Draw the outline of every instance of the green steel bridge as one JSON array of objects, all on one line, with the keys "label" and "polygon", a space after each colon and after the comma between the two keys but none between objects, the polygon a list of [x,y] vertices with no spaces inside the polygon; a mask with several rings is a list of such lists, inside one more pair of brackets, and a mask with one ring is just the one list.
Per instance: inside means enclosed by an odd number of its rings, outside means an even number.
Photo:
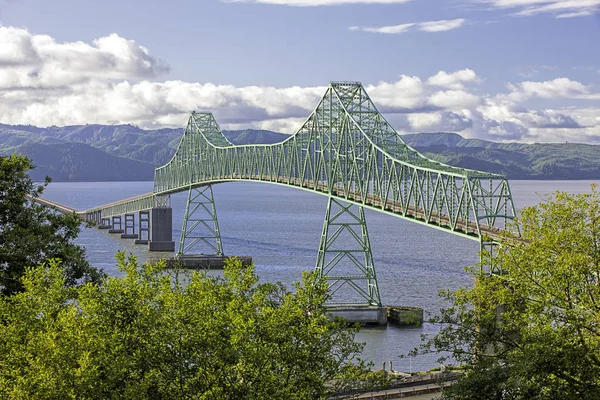
[{"label": "green steel bridge", "polygon": [[211,112],[192,112],[177,151],[170,162],[155,171],[153,192],[79,212],[83,218],[109,225],[111,217],[170,208],[170,194],[187,191],[188,199],[178,251],[180,257],[190,256],[200,248],[206,254],[223,255],[223,251],[212,189],[213,184],[236,181],[254,181],[294,187],[327,196],[328,202],[316,263],[316,272],[328,276],[333,296],[342,288],[353,293],[352,304],[381,305],[380,298],[364,212],[367,208],[477,241],[483,250],[493,250],[516,215],[508,181],[501,175],[449,166],[429,159],[407,145],[378,111],[361,84],[357,82],[335,82],[330,84],[324,96],[296,134],[277,144],[235,146],[224,137]]}]

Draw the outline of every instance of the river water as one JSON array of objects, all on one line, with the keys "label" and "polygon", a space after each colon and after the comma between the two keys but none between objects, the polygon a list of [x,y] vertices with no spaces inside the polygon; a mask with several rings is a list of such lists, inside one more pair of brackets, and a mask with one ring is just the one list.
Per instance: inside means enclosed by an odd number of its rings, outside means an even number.
[{"label": "river water", "polygon": [[[260,280],[289,284],[300,279],[302,270],[310,270],[314,268],[327,200],[325,196],[284,186],[250,182],[218,184],[213,187],[225,255],[252,255]],[[464,267],[478,263],[478,242],[370,210],[365,211],[382,302],[387,305],[421,306],[427,313],[436,313],[444,304],[437,295],[440,290],[472,285],[472,279]],[[425,370],[436,366],[436,355],[400,359],[398,355],[406,353],[420,344],[420,334],[435,334],[437,326],[426,323],[420,328],[365,328],[358,335],[358,339],[366,343],[362,358],[373,361],[377,367],[384,361],[393,360],[395,370]],[[45,190],[44,197],[78,209],[84,209],[152,191],[152,182],[54,182]],[[119,250],[130,252],[142,261],[157,254],[148,252],[146,247],[92,228],[83,230],[76,242],[85,247],[89,261],[112,275],[120,274],[115,268],[114,254]],[[539,203],[545,194],[557,190],[578,193],[589,191],[591,181],[511,181],[511,187],[516,209]],[[174,239],[177,243],[181,228],[187,193],[180,193],[172,196]]]}]

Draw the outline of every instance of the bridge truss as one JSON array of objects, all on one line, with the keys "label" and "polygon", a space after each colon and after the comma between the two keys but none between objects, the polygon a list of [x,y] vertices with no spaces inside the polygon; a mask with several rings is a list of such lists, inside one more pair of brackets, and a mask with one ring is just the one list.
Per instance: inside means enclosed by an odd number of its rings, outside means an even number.
[{"label": "bridge truss", "polygon": [[[134,212],[165,204],[170,194],[185,191],[189,192],[218,183],[234,181],[255,181],[291,186],[328,196],[329,200],[316,266],[318,273],[329,276],[332,292],[347,286],[359,297],[348,302],[373,305],[380,304],[379,294],[363,209],[368,208],[479,241],[483,250],[493,250],[502,232],[512,226],[515,210],[508,181],[501,175],[450,166],[428,159],[406,144],[378,111],[361,84],[357,82],[336,82],[330,84],[324,96],[296,134],[277,144],[235,146],[225,138],[212,114],[208,112],[192,112],[177,151],[169,163],[155,170],[154,189],[152,193],[86,211],[86,213],[101,212],[103,217]],[[208,247],[222,251],[212,191],[202,204],[206,214],[196,218],[210,233],[196,237],[185,225],[182,231],[180,255],[190,251],[187,240],[201,237],[196,242],[214,241]],[[188,207],[198,208],[188,199]],[[190,216],[186,213],[184,225],[188,223]]]}]

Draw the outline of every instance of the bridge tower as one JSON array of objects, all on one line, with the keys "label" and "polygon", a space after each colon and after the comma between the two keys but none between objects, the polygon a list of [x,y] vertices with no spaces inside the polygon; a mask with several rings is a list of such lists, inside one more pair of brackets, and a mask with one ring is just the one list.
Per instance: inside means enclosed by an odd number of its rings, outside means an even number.
[{"label": "bridge tower", "polygon": [[[320,276],[327,276],[330,284],[331,306],[351,305],[355,306],[359,305],[381,307],[381,302],[365,216],[364,208],[329,197],[315,269]],[[343,288],[351,289],[344,292],[337,292]]]},{"label": "bridge tower", "polygon": [[186,258],[205,255],[223,256],[223,251],[221,238],[212,189],[212,185],[197,187],[189,187],[186,207],[177,255],[178,258]]}]

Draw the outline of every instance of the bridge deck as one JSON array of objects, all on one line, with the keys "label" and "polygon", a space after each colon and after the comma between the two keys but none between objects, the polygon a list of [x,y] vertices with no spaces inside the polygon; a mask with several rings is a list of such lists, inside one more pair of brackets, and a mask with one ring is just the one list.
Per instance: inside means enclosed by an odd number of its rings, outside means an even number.
[{"label": "bridge deck", "polygon": [[[450,219],[448,215],[434,211],[433,209],[428,219],[423,209],[409,205],[405,211],[400,202],[389,200],[388,199],[383,207],[381,199],[372,195],[367,195],[364,199],[358,191],[350,190],[346,196],[343,189],[340,185],[336,185],[333,189],[333,193],[337,197],[376,209],[391,213],[397,216],[445,229],[464,234],[474,239],[479,240],[479,231],[476,223],[471,221],[465,222],[463,218],[458,218],[454,230],[452,228]],[[267,181],[293,185],[312,190],[325,194],[329,193],[328,185],[324,182],[318,182],[316,186],[314,181],[307,180],[282,178],[270,179],[273,177],[245,176],[241,176],[240,179]],[[499,228],[480,224],[481,233],[496,241],[500,239],[504,231]]]},{"label": "bridge deck", "polygon": [[85,217],[85,211],[78,210],[70,207],[50,200],[45,198],[39,197],[35,197],[29,196],[30,200],[39,204],[51,207],[55,209],[59,212],[63,214],[75,214],[83,218]]},{"label": "bridge deck", "polygon": [[[400,202],[387,200],[383,206],[381,199],[372,195],[368,195],[363,199],[362,194],[355,190],[351,190],[346,193],[341,185],[335,185],[331,193],[335,197],[374,209],[395,215],[395,216],[465,235],[473,240],[479,240],[479,232],[493,240],[499,241],[504,231],[499,228],[480,224],[479,231],[475,222],[457,218],[454,228],[448,215],[432,210],[428,217],[422,208],[416,208],[410,204],[405,210]],[[229,181],[251,181],[282,184],[309,190],[325,195],[329,195],[329,187],[326,182],[315,182],[311,180],[302,180],[298,178],[293,178],[253,175],[233,175]],[[42,198],[35,199],[39,203],[56,208],[59,212],[68,213],[74,213],[84,218],[86,214],[95,211],[99,211],[128,203],[143,204],[149,204],[139,201],[153,197],[154,193],[151,192],[84,210],[79,210]],[[150,208],[148,205],[144,205],[127,211],[132,213]],[[218,183],[225,182],[229,180],[221,178]],[[217,182],[205,183],[212,184]]]}]

